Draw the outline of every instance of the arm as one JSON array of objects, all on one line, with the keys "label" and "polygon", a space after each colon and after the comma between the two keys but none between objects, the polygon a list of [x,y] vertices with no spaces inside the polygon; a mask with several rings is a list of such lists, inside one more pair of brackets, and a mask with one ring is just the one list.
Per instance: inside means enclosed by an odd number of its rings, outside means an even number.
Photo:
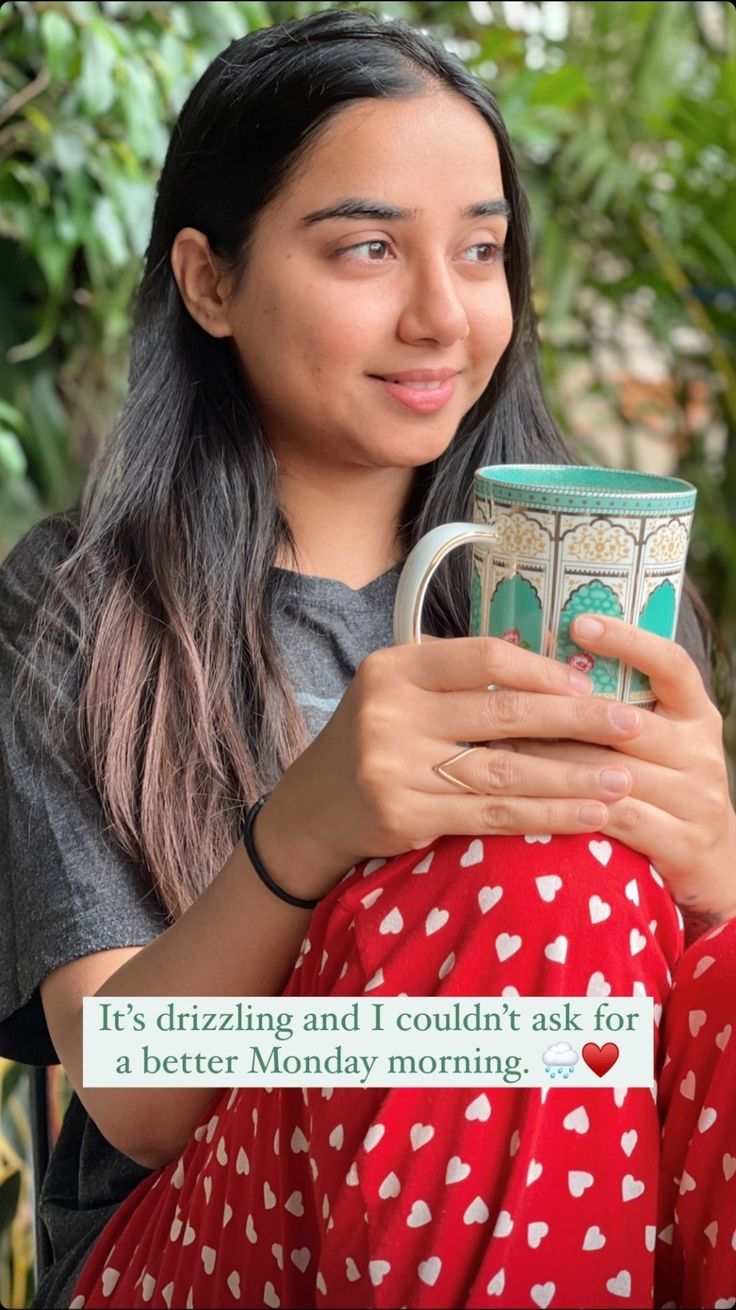
[{"label": "arm", "polygon": [[[281,901],[261,883],[239,841],[220,873],[185,914],[148,946],[130,951],[104,951],[72,962],[51,973],[40,989],[51,1037],[75,1091],[102,1133],[116,1148],[146,1168],[157,1169],[178,1156],[217,1090],[209,1087],[145,1088],[84,1088],[82,1081],[82,996],[278,995],[286,984],[313,912]],[[321,873],[308,868],[304,842],[294,844],[292,856],[282,837],[289,829],[275,812],[275,792],[258,815],[254,832],[260,856],[278,882],[288,890],[307,899],[324,894],[345,871],[325,875],[323,857]],[[281,871],[299,869],[298,878]]]}]

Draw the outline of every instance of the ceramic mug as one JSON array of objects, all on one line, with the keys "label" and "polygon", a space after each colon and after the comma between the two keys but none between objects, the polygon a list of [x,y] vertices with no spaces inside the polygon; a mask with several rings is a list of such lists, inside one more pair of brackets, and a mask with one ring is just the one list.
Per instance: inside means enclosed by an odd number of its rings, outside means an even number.
[{"label": "ceramic mug", "polygon": [[394,644],[421,642],[421,608],[433,574],[446,555],[460,545],[473,544],[470,586],[470,636],[494,636],[567,663],[589,674],[595,694],[651,708],[655,703],[647,676],[618,660],[594,656],[574,643],[569,632],[571,620],[584,612],[612,616],[671,640],[675,636],[691,526],[697,492],[690,483],[677,478],[587,466],[529,465],[490,465],[474,471],[474,523],[448,523],[431,530],[412,548],[401,571],[394,608]]}]

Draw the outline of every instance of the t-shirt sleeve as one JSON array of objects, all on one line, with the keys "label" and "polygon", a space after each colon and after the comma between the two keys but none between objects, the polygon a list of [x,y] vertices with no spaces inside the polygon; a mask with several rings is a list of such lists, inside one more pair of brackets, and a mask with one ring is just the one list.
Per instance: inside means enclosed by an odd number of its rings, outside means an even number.
[{"label": "t-shirt sleeve", "polygon": [[[127,856],[110,833],[98,793],[85,768],[76,730],[79,675],[74,662],[78,633],[73,603],[65,601],[64,615],[49,632],[50,655],[42,659],[34,655],[29,627],[34,619],[53,565],[68,555],[78,532],[78,515],[75,511],[43,520],[16,545],[0,567],[0,1055],[28,1063],[46,1064],[59,1062],[48,1032],[38,989],[45,977],[63,964],[104,949],[147,945],[170,923],[146,874]],[[52,734],[43,731],[48,697],[38,698],[44,688],[58,704],[66,731]],[[30,662],[33,679],[31,693],[15,694],[19,669]]]}]

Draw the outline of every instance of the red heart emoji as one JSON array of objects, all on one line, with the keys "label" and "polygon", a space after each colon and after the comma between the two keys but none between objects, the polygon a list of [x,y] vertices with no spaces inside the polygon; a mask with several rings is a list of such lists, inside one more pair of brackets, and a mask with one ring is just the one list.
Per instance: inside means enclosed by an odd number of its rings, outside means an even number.
[{"label": "red heart emoji", "polygon": [[590,1069],[599,1077],[603,1077],[612,1067],[616,1062],[620,1054],[618,1046],[611,1041],[601,1047],[594,1043],[588,1042],[582,1047],[582,1057]]}]

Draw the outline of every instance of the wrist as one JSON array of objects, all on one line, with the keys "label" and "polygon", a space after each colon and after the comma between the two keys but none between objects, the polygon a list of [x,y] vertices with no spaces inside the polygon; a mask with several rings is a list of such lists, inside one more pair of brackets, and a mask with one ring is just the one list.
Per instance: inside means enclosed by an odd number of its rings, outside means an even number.
[{"label": "wrist", "polygon": [[282,890],[301,899],[318,900],[326,896],[341,879],[349,866],[338,867],[325,848],[295,817],[292,807],[284,814],[284,797],[277,787],[272,792],[255,817],[252,828],[252,837],[258,856],[272,879]]}]

